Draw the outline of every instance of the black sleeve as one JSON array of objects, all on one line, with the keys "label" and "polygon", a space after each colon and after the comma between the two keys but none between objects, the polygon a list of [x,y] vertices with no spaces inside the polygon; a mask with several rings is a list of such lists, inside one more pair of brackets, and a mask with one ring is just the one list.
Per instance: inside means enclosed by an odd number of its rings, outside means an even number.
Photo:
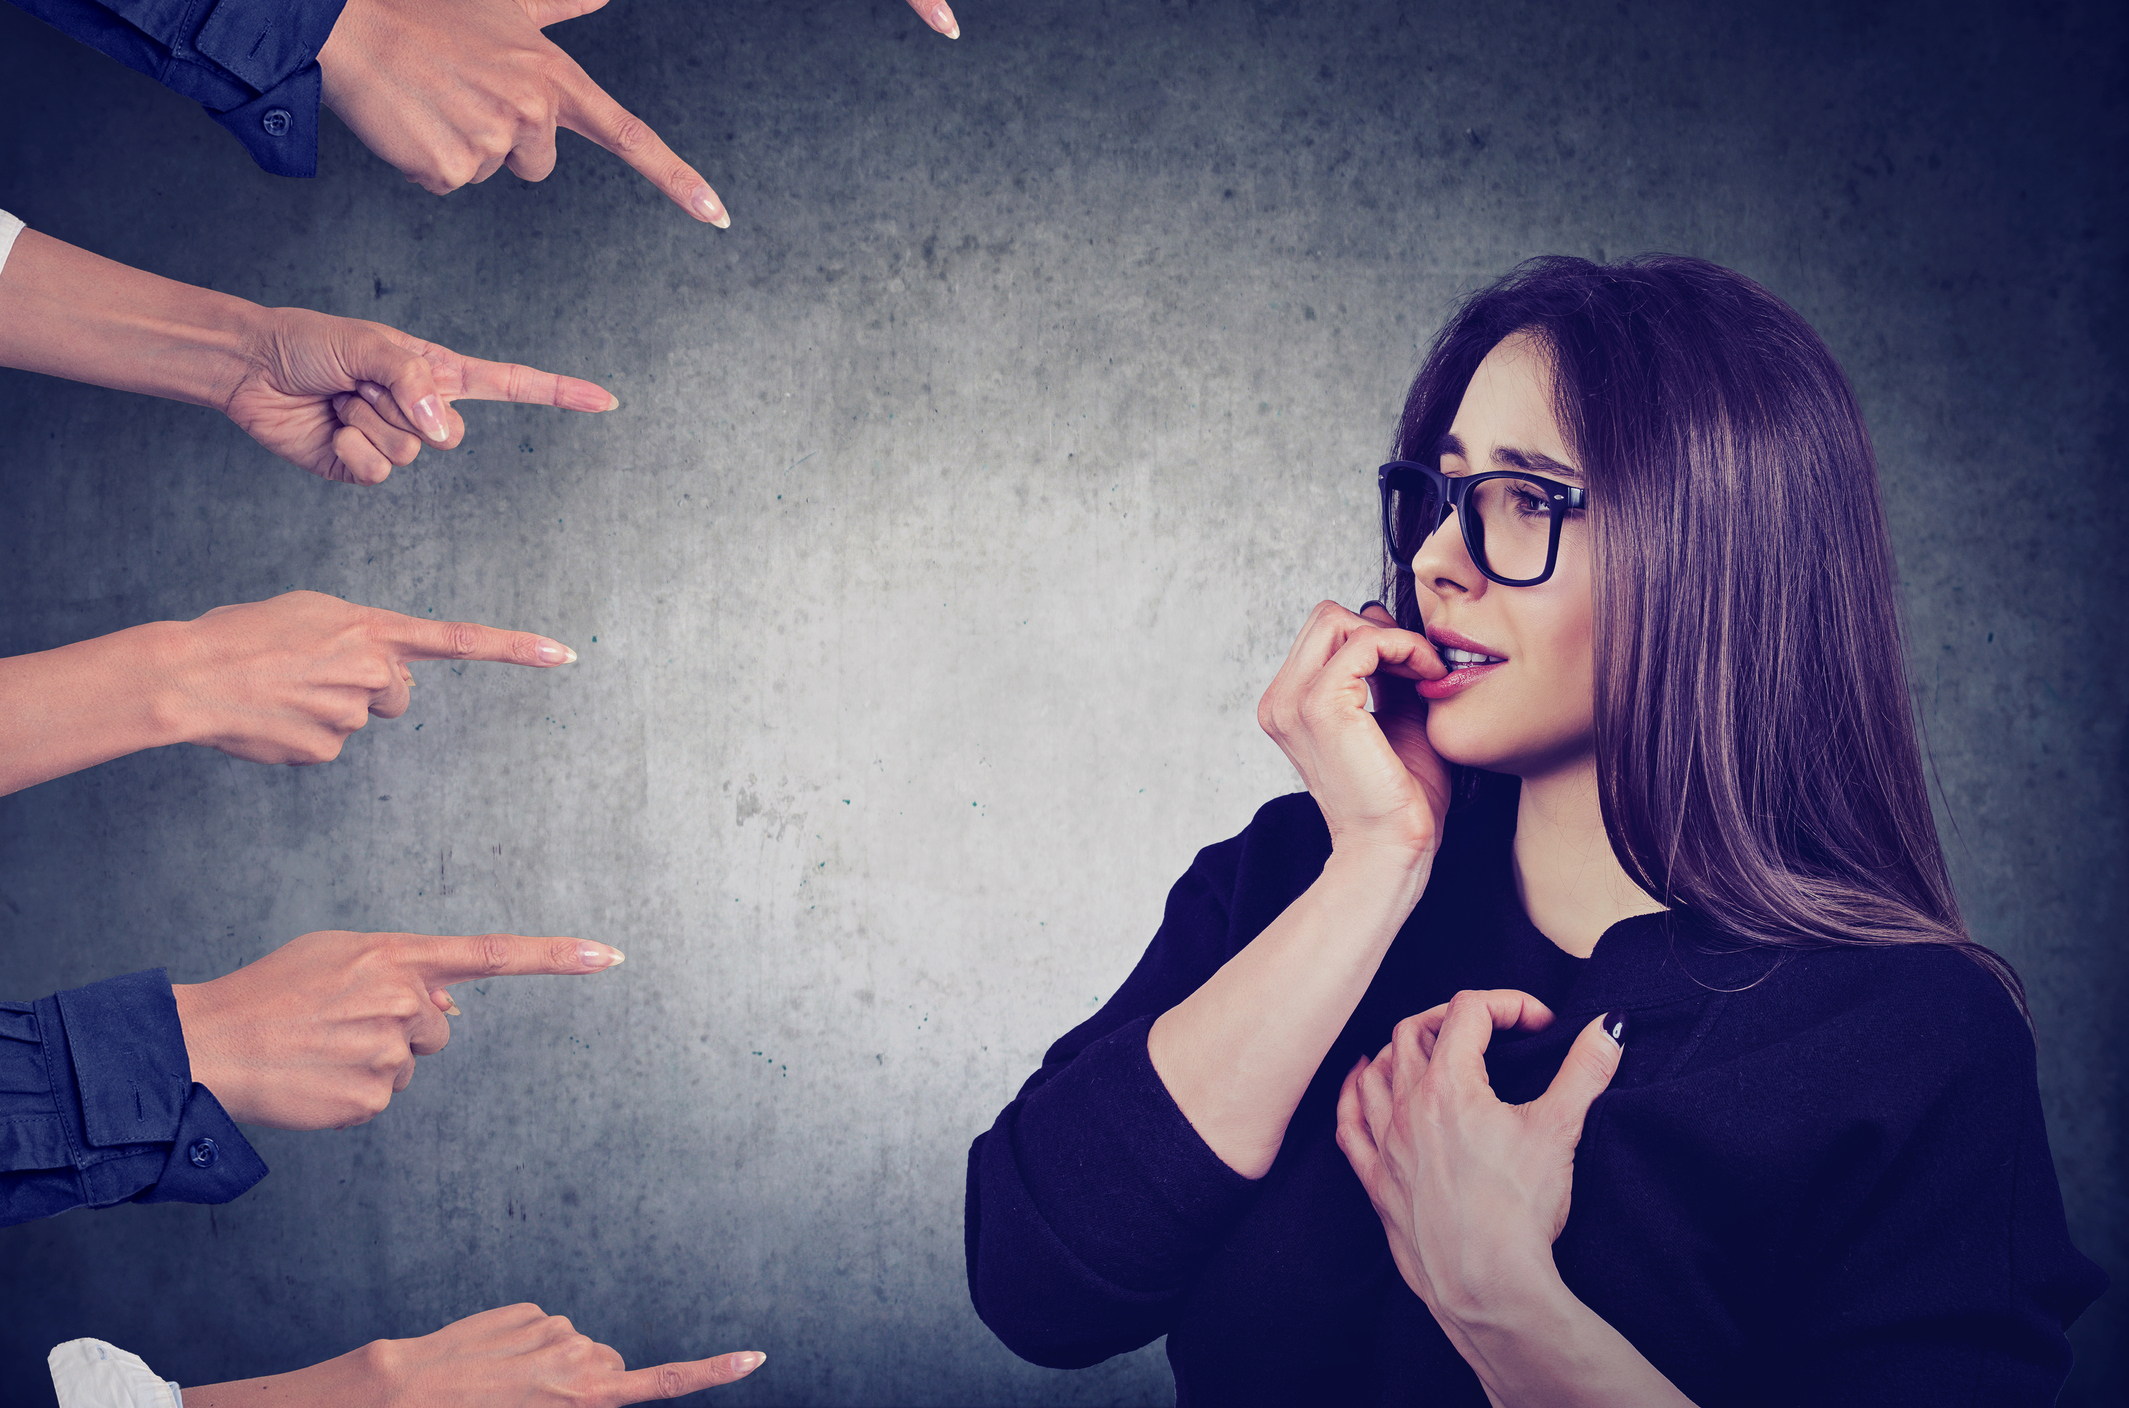
[{"label": "black sleeve", "polygon": [[969,1151],[965,1235],[970,1290],[978,1314],[1010,1349],[1037,1364],[1078,1368],[1139,1347],[1166,1333],[1173,1306],[1252,1202],[1256,1185],[1231,1169],[1204,1143],[1172,1100],[1149,1061],[1145,1039],[1153,1019],[1188,996],[1255,935],[1230,922],[1248,844],[1264,844],[1273,802],[1241,837],[1205,849],[1171,891],[1160,930],[1130,976],[1106,1006],[1048,1050],[1044,1063]]}]

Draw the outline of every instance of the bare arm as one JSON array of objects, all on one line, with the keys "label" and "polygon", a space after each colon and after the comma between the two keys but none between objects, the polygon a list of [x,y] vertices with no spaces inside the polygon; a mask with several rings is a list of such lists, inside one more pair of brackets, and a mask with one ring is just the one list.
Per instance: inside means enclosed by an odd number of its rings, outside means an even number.
[{"label": "bare arm", "polygon": [[617,398],[592,383],[527,367],[466,357],[384,325],[293,308],[272,309],[123,265],[32,230],[23,230],[0,271],[0,365],[215,408],[273,453],[323,478],[374,485],[415,459],[425,444],[445,449],[461,443],[465,426],[451,404],[458,399],[504,400],[595,412],[614,408]]},{"label": "bare arm", "polygon": [[522,1304],[477,1313],[426,1336],[403,1340],[380,1340],[323,1363],[273,1376],[184,1388],[186,1408],[424,1408],[428,1405],[474,1408],[602,1408],[670,1398],[733,1382],[760,1367],[766,1355],[751,1351],[627,1371],[621,1354],[577,1331],[566,1317],[548,1315],[536,1305]]},{"label": "bare arm", "polygon": [[413,682],[408,661],[464,658],[547,668],[573,662],[574,651],[541,635],[409,617],[311,592],[292,592],[263,602],[218,608],[193,621],[151,623],[56,649],[0,660],[0,795],[143,749],[181,742],[199,743],[254,762],[315,763],[335,758],[344,740],[373,716],[393,719],[406,711]]},{"label": "bare arm", "polygon": [[[1438,677],[1444,671],[1424,637],[1396,629],[1378,605],[1361,617],[1327,601],[1316,608],[1259,708],[1259,720],[1292,760],[1327,817],[1334,851],[1317,882],[1194,994],[1156,1020],[1147,1037],[1151,1063],[1187,1119],[1218,1157],[1247,1178],[1268,1172],[1296,1106],[1425,887],[1447,803],[1447,769],[1428,747],[1412,679]],[[1372,688],[1380,713],[1367,711]]]}]

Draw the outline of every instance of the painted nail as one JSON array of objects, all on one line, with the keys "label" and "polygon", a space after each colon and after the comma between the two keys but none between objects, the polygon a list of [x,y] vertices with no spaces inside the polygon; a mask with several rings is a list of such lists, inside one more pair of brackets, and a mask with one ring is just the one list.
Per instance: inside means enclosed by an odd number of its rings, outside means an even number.
[{"label": "painted nail", "polygon": [[625,955],[618,950],[605,946],[586,943],[580,945],[578,952],[578,960],[583,967],[594,970],[615,966],[625,961]]},{"label": "painted nail", "polygon": [[561,665],[573,663],[579,658],[573,649],[554,641],[542,639],[535,649],[536,658],[542,665]]},{"label": "painted nail", "polygon": [[959,39],[959,28],[954,16],[948,5],[942,3],[933,7],[930,20],[932,27],[950,39]]},{"label": "painted nail", "polygon": [[438,396],[432,394],[417,400],[412,408],[413,418],[426,436],[433,441],[441,443],[449,438],[448,428],[443,415],[442,404]]},{"label": "painted nail", "polygon": [[688,203],[690,210],[700,218],[721,229],[729,228],[730,222],[729,216],[720,205],[710,187],[704,185],[690,197]]},{"label": "painted nail", "polygon": [[1386,604],[1378,600],[1371,600],[1362,606],[1356,614],[1364,614],[1370,607],[1380,608],[1386,611],[1388,610]]},{"label": "painted nail", "polygon": [[732,1355],[730,1361],[734,1370],[739,1373],[750,1373],[765,1363],[766,1355],[759,1352],[747,1352]]},{"label": "painted nail", "polygon": [[1623,1049],[1625,1035],[1628,1031],[1629,1021],[1627,1013],[1617,1011],[1606,1014],[1602,1020],[1602,1028],[1607,1036],[1618,1046]]}]

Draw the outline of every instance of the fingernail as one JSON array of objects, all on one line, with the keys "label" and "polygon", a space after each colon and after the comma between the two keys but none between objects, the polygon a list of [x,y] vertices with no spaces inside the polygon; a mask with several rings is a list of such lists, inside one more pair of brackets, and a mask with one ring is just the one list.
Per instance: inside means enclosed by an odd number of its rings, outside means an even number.
[{"label": "fingernail", "polygon": [[580,945],[577,956],[580,964],[587,969],[596,970],[618,965],[625,960],[625,955],[618,950],[605,946],[587,943]]},{"label": "fingernail", "polygon": [[1370,607],[1380,608],[1388,612],[1386,604],[1378,600],[1371,600],[1362,606],[1357,614],[1364,614]]},{"label": "fingernail", "polygon": [[542,639],[535,649],[536,660],[545,665],[561,665],[573,663],[579,658],[573,649],[554,641]]},{"label": "fingernail", "polygon": [[1628,1015],[1624,1012],[1611,1012],[1606,1014],[1602,1020],[1602,1028],[1607,1036],[1618,1046],[1623,1049],[1624,1040],[1629,1024]]},{"label": "fingernail", "polygon": [[458,1017],[463,1015],[462,1011],[455,1002],[455,999],[450,1006],[445,1009],[445,1014],[450,1017]]},{"label": "fingernail", "polygon": [[952,39],[958,39],[959,35],[958,25],[949,6],[942,3],[933,8],[930,21],[935,30]]},{"label": "fingernail", "polygon": [[413,418],[428,438],[440,444],[449,438],[448,428],[443,416],[442,403],[435,394],[418,399],[412,408]]},{"label": "fingernail", "polygon": [[384,393],[384,389],[376,384],[367,382],[359,382],[356,389],[362,395],[364,399],[372,404],[376,404]]},{"label": "fingernail", "polygon": [[609,411],[618,408],[619,404],[618,397],[609,393],[609,401],[605,409]]},{"label": "fingernail", "polygon": [[759,1352],[745,1352],[731,1356],[732,1367],[739,1373],[750,1373],[765,1363],[766,1355]]},{"label": "fingernail", "polygon": [[689,198],[689,208],[700,218],[721,229],[729,228],[730,218],[717,201],[710,187],[705,185]]}]

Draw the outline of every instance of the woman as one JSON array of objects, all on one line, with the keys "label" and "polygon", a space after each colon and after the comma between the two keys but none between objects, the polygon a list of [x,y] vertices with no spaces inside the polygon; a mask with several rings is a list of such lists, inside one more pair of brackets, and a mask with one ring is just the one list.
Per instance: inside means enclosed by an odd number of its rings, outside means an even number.
[{"label": "woman", "polygon": [[1392,611],[1316,608],[1258,714],[1308,785],[1195,859],[1140,965],[1104,1009],[1063,1039],[970,1155],[966,1234],[972,1295],[985,1322],[1025,1358],[1084,1366],[1165,1334],[1182,1404],[2051,1404],[2069,1368],[2066,1328],[2105,1280],[2069,1243],[2038,1102],[2032,1041],[2015,975],[1961,928],[1922,783],[1870,446],[1840,369],[1796,314],[1746,279],[1695,259],[1652,257],[1617,266],[1538,259],[1472,299],[1440,334],[1409,396],[1382,489]]}]

